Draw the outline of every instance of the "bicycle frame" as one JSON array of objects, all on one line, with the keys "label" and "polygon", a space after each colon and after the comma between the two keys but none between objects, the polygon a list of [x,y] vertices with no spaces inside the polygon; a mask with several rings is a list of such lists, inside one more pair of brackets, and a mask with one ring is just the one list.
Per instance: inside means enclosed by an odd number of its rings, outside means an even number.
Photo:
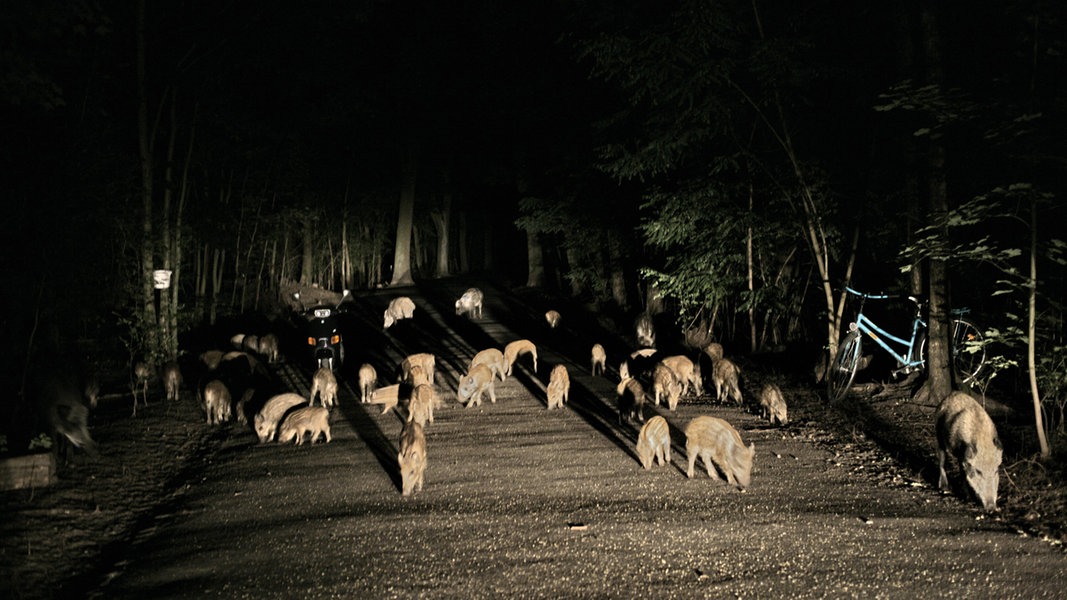
[{"label": "bicycle frame", "polygon": [[[846,287],[847,291],[862,298],[856,319],[850,328],[861,332],[876,343],[896,360],[901,369],[909,370],[916,367],[925,367],[925,360],[920,356],[916,356],[919,348],[920,332],[926,329],[926,324],[921,317],[921,305],[913,298],[908,297],[916,304],[916,314],[912,321],[912,330],[910,339],[905,339],[888,332],[863,313],[865,299],[891,299],[895,296],[880,294],[868,294]],[[895,343],[901,347],[902,352],[898,352],[889,342]]]}]

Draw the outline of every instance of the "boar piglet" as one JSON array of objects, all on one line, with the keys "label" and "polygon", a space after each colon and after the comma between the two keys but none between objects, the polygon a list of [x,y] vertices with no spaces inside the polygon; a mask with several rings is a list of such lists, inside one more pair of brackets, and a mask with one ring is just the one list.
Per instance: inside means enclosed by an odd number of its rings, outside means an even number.
[{"label": "boar piglet", "polygon": [[569,399],[570,380],[568,371],[564,365],[560,364],[554,367],[550,375],[550,380],[547,387],[547,409],[559,408],[563,408],[563,404]]},{"label": "boar piglet", "polygon": [[328,408],[332,408],[336,401],[338,385],[336,378],[332,370],[326,367],[321,367],[313,374],[312,384],[310,394],[310,403],[314,404],[317,395],[322,406]]},{"label": "boar piglet", "polygon": [[616,389],[619,413],[619,423],[621,424],[626,420],[636,420],[644,422],[644,414],[645,394],[643,386],[635,379],[631,378],[621,380]]},{"label": "boar piglet", "polygon": [[788,423],[787,410],[787,406],[780,388],[775,383],[768,383],[762,388],[760,398],[761,416],[778,425],[784,425]]},{"label": "boar piglet", "polygon": [[402,479],[402,496],[408,496],[422,489],[427,462],[426,451],[426,440],[423,427],[414,421],[409,421],[404,424],[401,434],[399,444],[398,462]]},{"label": "boar piglet", "polygon": [[944,489],[949,485],[945,469],[946,457],[950,454],[956,458],[969,486],[986,511],[995,511],[999,480],[999,469],[1002,459],[1003,449],[993,422],[980,404],[966,393],[957,391],[950,394],[941,402],[936,414],[936,433],[938,441],[939,489]]},{"label": "boar piglet", "polygon": [[291,411],[283,420],[280,426],[278,434],[278,443],[285,443],[295,439],[295,445],[302,445],[305,434],[310,434],[310,443],[314,444],[321,434],[328,444],[332,440],[329,423],[329,410],[322,406],[308,406]]},{"label": "boar piglet", "polygon": [[462,377],[457,389],[457,399],[467,407],[481,405],[483,392],[488,391],[491,401],[496,403],[493,372],[484,363],[472,367],[468,373]]},{"label": "boar piglet", "polygon": [[474,316],[478,318],[482,318],[483,293],[477,288],[469,288],[464,293],[455,303],[456,314]]},{"label": "boar piglet", "polygon": [[415,304],[409,297],[404,296],[392,299],[384,313],[384,328],[387,329],[400,320],[413,318],[413,314],[415,309]]},{"label": "boar piglet", "polygon": [[293,393],[283,393],[271,397],[254,417],[254,427],[260,442],[264,443],[274,439],[279,422],[286,413],[295,406],[308,403],[308,400],[299,394]]},{"label": "boar piglet", "polygon": [[708,416],[697,416],[685,428],[688,463],[687,477],[694,478],[697,457],[702,460],[710,477],[718,480],[717,468],[724,473],[728,482],[743,491],[750,484],[751,472],[754,455],[754,444],[745,447],[737,431],[727,422],[719,418]]},{"label": "boar piglet", "polygon": [[656,461],[661,467],[671,461],[670,450],[671,443],[668,424],[664,417],[657,415],[647,421],[640,431],[636,447],[637,454],[644,469],[649,470]]}]

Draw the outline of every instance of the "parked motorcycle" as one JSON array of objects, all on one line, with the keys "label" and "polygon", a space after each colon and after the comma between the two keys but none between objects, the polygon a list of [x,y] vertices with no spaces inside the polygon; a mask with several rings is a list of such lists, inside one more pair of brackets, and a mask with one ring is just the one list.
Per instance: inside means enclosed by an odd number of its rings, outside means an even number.
[{"label": "parked motorcycle", "polygon": [[351,292],[345,289],[339,302],[333,306],[321,304],[306,308],[301,301],[299,292],[292,294],[303,310],[305,341],[314,364],[318,367],[325,367],[335,371],[341,367],[344,359],[344,350],[343,337],[339,328],[339,315],[342,310],[341,305],[351,297]]}]

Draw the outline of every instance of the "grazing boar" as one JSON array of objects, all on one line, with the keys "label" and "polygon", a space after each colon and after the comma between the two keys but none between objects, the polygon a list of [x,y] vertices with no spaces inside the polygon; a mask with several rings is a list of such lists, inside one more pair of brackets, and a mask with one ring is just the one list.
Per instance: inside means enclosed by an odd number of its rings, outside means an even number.
[{"label": "grazing boar", "polygon": [[377,377],[377,373],[374,367],[367,363],[363,363],[358,372],[358,378],[361,396],[361,402],[367,404],[376,387]]},{"label": "grazing boar", "polygon": [[243,338],[241,350],[252,353],[259,353],[259,337],[256,335],[247,335]]},{"label": "grazing boar", "polygon": [[415,422],[406,422],[401,432],[399,444],[398,462],[402,480],[402,496],[409,496],[415,492],[422,491],[425,470],[427,465],[425,430],[421,425]]},{"label": "grazing boar", "polygon": [[591,355],[591,374],[595,376],[599,374],[603,375],[605,371],[607,356],[603,345],[597,343],[592,346]]},{"label": "grazing boar", "polygon": [[554,329],[557,328],[561,320],[561,315],[558,311],[554,310],[550,310],[545,313],[545,318],[550,328]]},{"label": "grazing boar", "polygon": [[786,425],[788,421],[787,414],[787,405],[780,389],[775,383],[767,383],[762,387],[760,398],[761,416],[778,425]]},{"label": "grazing boar", "polygon": [[569,397],[570,380],[568,371],[564,365],[560,364],[555,366],[552,370],[550,376],[550,380],[547,387],[547,409],[563,408],[564,402],[568,401]]},{"label": "grazing boar", "polygon": [[656,344],[655,341],[655,332],[653,320],[648,313],[643,313],[636,318],[634,325],[636,339],[639,346],[649,348],[654,348]]},{"label": "grazing boar", "polygon": [[716,361],[713,366],[713,381],[716,391],[716,398],[718,402],[723,403],[727,397],[731,398],[740,406],[743,402],[738,380],[739,380],[740,370],[730,359],[723,358]]},{"label": "grazing boar", "polygon": [[232,346],[237,350],[244,350],[243,342],[246,335],[242,333],[239,333],[232,336],[230,340]]},{"label": "grazing boar", "polygon": [[240,425],[248,425],[248,416],[247,418],[248,405],[254,397],[255,393],[255,389],[250,387],[245,390],[241,398],[237,403],[234,409],[235,415],[235,419]]},{"label": "grazing boar", "polygon": [[228,421],[231,417],[231,395],[227,386],[221,381],[217,379],[213,379],[205,385],[203,392],[203,403],[202,407],[206,414],[206,422],[209,424],[220,424]]},{"label": "grazing boar", "polygon": [[395,384],[376,389],[371,394],[368,403],[383,405],[382,415],[399,405],[402,393],[406,399],[411,389],[409,385]]},{"label": "grazing boar", "polygon": [[415,387],[408,405],[408,414],[407,421],[413,421],[425,427],[427,423],[434,423],[433,410],[436,402],[435,391],[432,385],[426,384],[420,384]]},{"label": "grazing boar", "polygon": [[999,479],[999,468],[1002,460],[1003,448],[994,424],[985,410],[977,401],[966,393],[957,391],[950,394],[940,403],[936,415],[936,433],[938,442],[939,488],[943,490],[949,485],[945,467],[946,457],[950,454],[955,457],[971,489],[986,511],[995,511],[996,507]]},{"label": "grazing boar", "polygon": [[696,461],[698,457],[702,460],[710,478],[719,479],[716,469],[722,471],[728,482],[742,491],[749,486],[755,449],[753,444],[745,447],[739,434],[730,424],[721,419],[709,416],[697,416],[685,428],[688,463],[687,477],[693,478]]},{"label": "grazing boar", "polygon": [[170,361],[164,365],[162,372],[162,377],[164,385],[166,400],[172,402],[178,402],[180,393],[180,387],[182,383],[182,376],[179,364],[175,361]]},{"label": "grazing boar", "polygon": [[88,421],[89,409],[83,400],[83,396],[77,385],[64,373],[48,374],[41,382],[40,393],[40,407],[56,442],[56,454],[69,462],[73,457],[73,449],[77,448],[85,451],[91,456],[97,456],[97,445],[88,431]]},{"label": "grazing boar", "polygon": [[490,348],[478,352],[471,361],[468,370],[479,364],[483,364],[490,368],[494,375],[500,378],[504,382],[506,365],[503,353],[498,349],[494,348]]},{"label": "grazing boar", "polygon": [[138,361],[133,365],[132,370],[131,390],[133,397],[133,416],[136,416],[137,406],[138,406],[137,391],[140,389],[144,406],[148,406],[147,399],[147,395],[148,383],[151,377],[151,370],[148,364],[142,361]]},{"label": "grazing boar", "polygon": [[283,393],[271,397],[264,405],[254,418],[254,427],[260,442],[264,443],[274,439],[279,421],[292,408],[300,405],[309,403],[308,399],[296,393]]},{"label": "grazing boar", "polygon": [[531,354],[533,361],[533,368],[536,373],[538,357],[536,345],[527,339],[513,341],[506,345],[503,354],[505,365],[505,376],[511,376],[514,364],[518,357],[525,354]]},{"label": "grazing boar", "polygon": [[415,304],[409,297],[404,296],[392,299],[384,313],[384,329],[388,329],[399,320],[413,318],[413,313],[415,309]]},{"label": "grazing boar", "polygon": [[703,348],[703,352],[707,355],[713,364],[724,357],[722,345],[713,341]]},{"label": "grazing boar", "polygon": [[682,355],[665,356],[660,362],[673,372],[682,385],[682,393],[693,393],[699,395],[702,385],[699,366],[686,356]]},{"label": "grazing boar", "polygon": [[213,371],[218,369],[223,359],[224,353],[220,350],[210,350],[202,353],[199,358],[202,363],[206,366],[209,371]]},{"label": "grazing boar", "polygon": [[328,409],[333,407],[336,401],[338,385],[336,378],[332,370],[326,367],[320,367],[313,375],[312,383],[310,393],[310,404],[314,405],[317,396],[322,406]]},{"label": "grazing boar", "polygon": [[414,367],[417,366],[422,370],[422,377],[426,379],[417,383],[434,383],[435,367],[436,360],[434,355],[429,353],[418,353],[407,356],[401,363],[401,381],[405,381],[417,385],[414,379],[417,374],[412,372]]},{"label": "grazing boar", "polygon": [[644,415],[645,394],[643,386],[635,379],[628,378],[621,381],[616,388],[619,412],[619,423],[622,424],[625,420],[645,422]]},{"label": "grazing boar", "polygon": [[268,363],[273,364],[277,362],[279,357],[279,341],[276,335],[272,333],[268,333],[259,338],[258,353],[267,360]]},{"label": "grazing boar", "polygon": [[310,443],[314,444],[321,434],[328,444],[332,439],[329,423],[329,411],[323,406],[307,406],[293,411],[286,415],[279,428],[278,443],[286,443],[295,439],[295,445],[302,445],[305,434],[310,434]]},{"label": "grazing boar", "polygon": [[655,460],[662,467],[671,460],[670,449],[671,443],[668,423],[664,417],[657,415],[647,421],[640,431],[636,447],[637,454],[644,469],[650,470]]},{"label": "grazing boar", "polygon": [[467,407],[481,405],[483,392],[488,391],[491,401],[496,403],[494,384],[494,376],[488,366],[481,364],[475,366],[461,379],[457,389],[457,399]]},{"label": "grazing boar", "polygon": [[659,354],[657,350],[653,348],[644,348],[632,352],[628,358],[620,366],[620,378],[625,379],[629,377],[637,378],[642,377],[653,369],[655,365],[659,363]]},{"label": "grazing boar", "polygon": [[661,397],[666,397],[668,407],[672,412],[676,409],[683,387],[681,382],[673,370],[661,363],[656,365],[653,375],[653,381],[654,399],[656,406],[659,406]]},{"label": "grazing boar", "polygon": [[456,315],[465,315],[476,316],[478,319],[482,317],[483,294],[480,289],[472,287],[466,290],[462,296],[455,302]]}]

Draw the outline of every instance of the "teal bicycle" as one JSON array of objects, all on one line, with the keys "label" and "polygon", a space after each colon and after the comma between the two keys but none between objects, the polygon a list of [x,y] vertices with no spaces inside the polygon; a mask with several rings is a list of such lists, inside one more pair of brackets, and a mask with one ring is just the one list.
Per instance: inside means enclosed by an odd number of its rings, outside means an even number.
[{"label": "teal bicycle", "polygon": [[[926,360],[927,324],[923,317],[926,306],[925,299],[915,295],[903,296],[884,294],[868,294],[846,287],[845,291],[860,298],[860,303],[856,321],[849,324],[849,331],[840,343],[827,375],[827,397],[832,402],[837,402],[846,395],[860,367],[864,337],[868,337],[892,356],[897,362],[898,368],[891,373],[895,377],[925,370]],[[962,317],[969,312],[966,308],[952,310],[952,333],[950,349],[954,366],[961,380],[967,382],[975,378],[986,361],[982,334],[978,327]],[[889,333],[864,313],[863,308],[866,300],[882,300],[906,298],[916,306],[910,338],[906,339]]]}]

